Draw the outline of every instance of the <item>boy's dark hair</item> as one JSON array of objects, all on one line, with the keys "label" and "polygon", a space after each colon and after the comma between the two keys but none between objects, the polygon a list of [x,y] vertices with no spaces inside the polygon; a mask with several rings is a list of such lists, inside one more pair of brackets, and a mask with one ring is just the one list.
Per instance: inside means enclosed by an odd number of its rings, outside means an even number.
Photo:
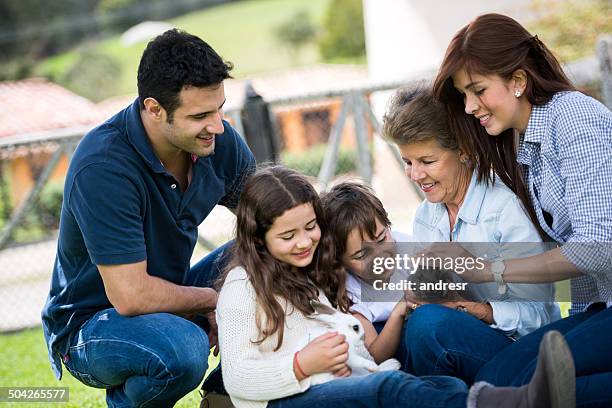
[{"label": "boy's dark hair", "polygon": [[143,53],[138,70],[137,81],[140,109],[144,109],[144,100],[149,97],[155,98],[166,111],[168,116],[168,122],[172,123],[174,111],[180,106],[179,93],[185,86],[206,87],[218,85],[224,80],[231,77],[229,73],[233,67],[231,63],[225,61],[215,52],[213,48],[201,39],[195,36],[180,30],[173,29],[167,31],[150,41]]},{"label": "boy's dark hair", "polygon": [[386,227],[391,225],[388,215],[381,202],[368,186],[354,182],[344,182],[335,186],[328,192],[322,195],[321,202],[330,240],[334,248],[335,256],[339,259],[344,255],[348,236],[354,228],[358,228],[363,238],[365,233],[372,238],[376,236],[376,219]]}]

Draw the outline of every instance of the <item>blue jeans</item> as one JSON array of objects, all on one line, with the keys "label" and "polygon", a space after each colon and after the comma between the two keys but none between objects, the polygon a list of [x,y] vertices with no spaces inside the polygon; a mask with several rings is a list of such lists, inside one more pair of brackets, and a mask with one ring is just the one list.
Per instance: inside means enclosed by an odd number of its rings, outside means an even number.
[{"label": "blue jeans", "polygon": [[604,309],[600,307],[565,318],[545,326],[523,337],[513,344],[503,350],[483,366],[476,377],[476,381],[485,381],[500,386],[518,386],[528,383],[535,369],[539,344],[546,331],[557,330],[563,334],[572,352],[576,369],[576,398],[578,407],[612,407],[612,308]]},{"label": "blue jeans", "polygon": [[[109,407],[169,407],[201,383],[208,366],[209,343],[204,321],[194,322],[169,313],[155,313],[130,317],[120,316],[113,307],[98,312],[83,324],[71,337],[68,355],[64,357],[65,366],[74,377],[89,386],[106,389],[106,400]],[[183,283],[187,286],[211,286],[226,261],[225,250],[233,244],[230,242],[212,252],[191,268]]]},{"label": "blue jeans", "polygon": [[438,408],[442,407],[455,408],[465,408],[468,390],[464,382],[456,378],[440,376],[418,378],[401,371],[386,371],[363,376],[337,379],[323,384],[313,386],[303,393],[281,399],[270,401],[267,407],[274,408],[307,408],[315,407],[320,408],[352,408],[401,407]]},{"label": "blue jeans", "polygon": [[447,375],[457,377],[465,381],[468,385],[472,384],[481,367],[513,342],[501,332],[491,328],[481,321],[469,314],[436,304],[427,304],[416,309],[410,316],[405,326],[400,349],[404,359],[403,366],[407,372],[418,376],[429,375]]}]

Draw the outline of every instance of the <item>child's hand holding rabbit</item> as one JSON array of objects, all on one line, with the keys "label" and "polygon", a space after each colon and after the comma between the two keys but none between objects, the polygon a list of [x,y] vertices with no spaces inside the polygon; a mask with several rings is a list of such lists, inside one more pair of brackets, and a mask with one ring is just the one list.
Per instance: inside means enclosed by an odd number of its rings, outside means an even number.
[{"label": "child's hand holding rabbit", "polygon": [[[299,380],[313,375],[311,385],[318,384],[332,380],[338,376],[362,375],[383,370],[397,370],[400,365],[396,359],[388,359],[380,365],[376,364],[364,344],[364,330],[360,322],[353,315],[341,313],[329,306],[317,301],[310,301],[316,313],[310,317],[322,325],[314,331],[315,333],[324,332],[309,343],[295,354],[294,363],[294,369]],[[306,360],[306,368],[301,362]]]},{"label": "child's hand holding rabbit", "polygon": [[334,373],[347,368],[348,355],[348,344],[344,335],[333,332],[328,332],[317,337],[296,353],[294,361],[294,370],[299,381],[309,375],[320,373]]}]

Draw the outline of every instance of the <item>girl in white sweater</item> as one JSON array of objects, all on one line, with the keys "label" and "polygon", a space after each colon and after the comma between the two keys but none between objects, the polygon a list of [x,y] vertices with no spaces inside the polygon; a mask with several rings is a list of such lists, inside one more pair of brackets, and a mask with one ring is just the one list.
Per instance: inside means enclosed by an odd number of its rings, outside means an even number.
[{"label": "girl in white sweater", "polygon": [[[247,181],[238,206],[236,239],[230,264],[221,280],[223,284],[217,304],[217,318],[224,385],[236,407],[410,407],[457,407],[494,406],[550,407],[550,397],[572,389],[573,377],[558,374],[571,371],[560,367],[559,363],[571,364],[571,357],[561,337],[548,336],[544,339],[548,352],[543,354],[531,383],[520,388],[495,388],[482,383],[469,390],[461,380],[450,377],[429,377],[421,379],[400,371],[385,371],[363,376],[350,376],[351,370],[346,364],[348,346],[343,336],[330,332],[313,339],[307,338],[313,327],[322,323],[306,317],[314,312],[309,302],[314,299],[347,313],[350,305],[345,286],[346,277],[342,269],[330,269],[329,252],[319,198],[315,190],[302,175],[281,165],[260,169]],[[312,374],[332,372],[338,379],[321,384],[311,386]],[[555,352],[555,358],[546,355]],[[480,403],[484,397],[488,404]]]}]

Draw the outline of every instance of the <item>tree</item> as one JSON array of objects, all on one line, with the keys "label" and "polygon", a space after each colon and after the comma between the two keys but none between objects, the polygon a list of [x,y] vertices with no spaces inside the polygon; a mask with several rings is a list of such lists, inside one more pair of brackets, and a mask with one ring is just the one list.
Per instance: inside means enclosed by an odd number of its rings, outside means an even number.
[{"label": "tree", "polygon": [[341,57],[356,57],[365,55],[365,40],[363,10],[361,0],[332,0],[326,12],[323,23],[324,33],[319,44],[320,51],[322,56],[325,60]]},{"label": "tree", "polygon": [[16,56],[26,56],[33,59],[43,58],[73,45],[75,38],[81,38],[88,33],[94,33],[98,30],[96,23],[92,16],[93,11],[98,0],[59,0],[55,1],[35,0],[3,0],[0,4],[0,59],[7,60]]},{"label": "tree", "polygon": [[121,65],[112,57],[106,54],[86,49],[80,52],[78,59],[75,63],[65,75],[59,79],[60,84],[80,95],[94,101],[99,101],[109,97],[115,95],[115,86],[117,82],[117,77],[121,76]]},{"label": "tree", "polygon": [[612,32],[612,18],[610,18],[610,0],[583,0],[579,1],[563,0],[534,0],[531,9],[538,17],[527,26],[533,34],[537,34],[540,39],[565,63],[595,54],[597,38],[600,34]]},{"label": "tree", "polygon": [[275,30],[275,34],[279,42],[287,47],[295,62],[302,48],[313,41],[316,35],[317,30],[310,17],[307,11],[301,10],[296,13],[292,16],[284,23],[278,26]]}]

